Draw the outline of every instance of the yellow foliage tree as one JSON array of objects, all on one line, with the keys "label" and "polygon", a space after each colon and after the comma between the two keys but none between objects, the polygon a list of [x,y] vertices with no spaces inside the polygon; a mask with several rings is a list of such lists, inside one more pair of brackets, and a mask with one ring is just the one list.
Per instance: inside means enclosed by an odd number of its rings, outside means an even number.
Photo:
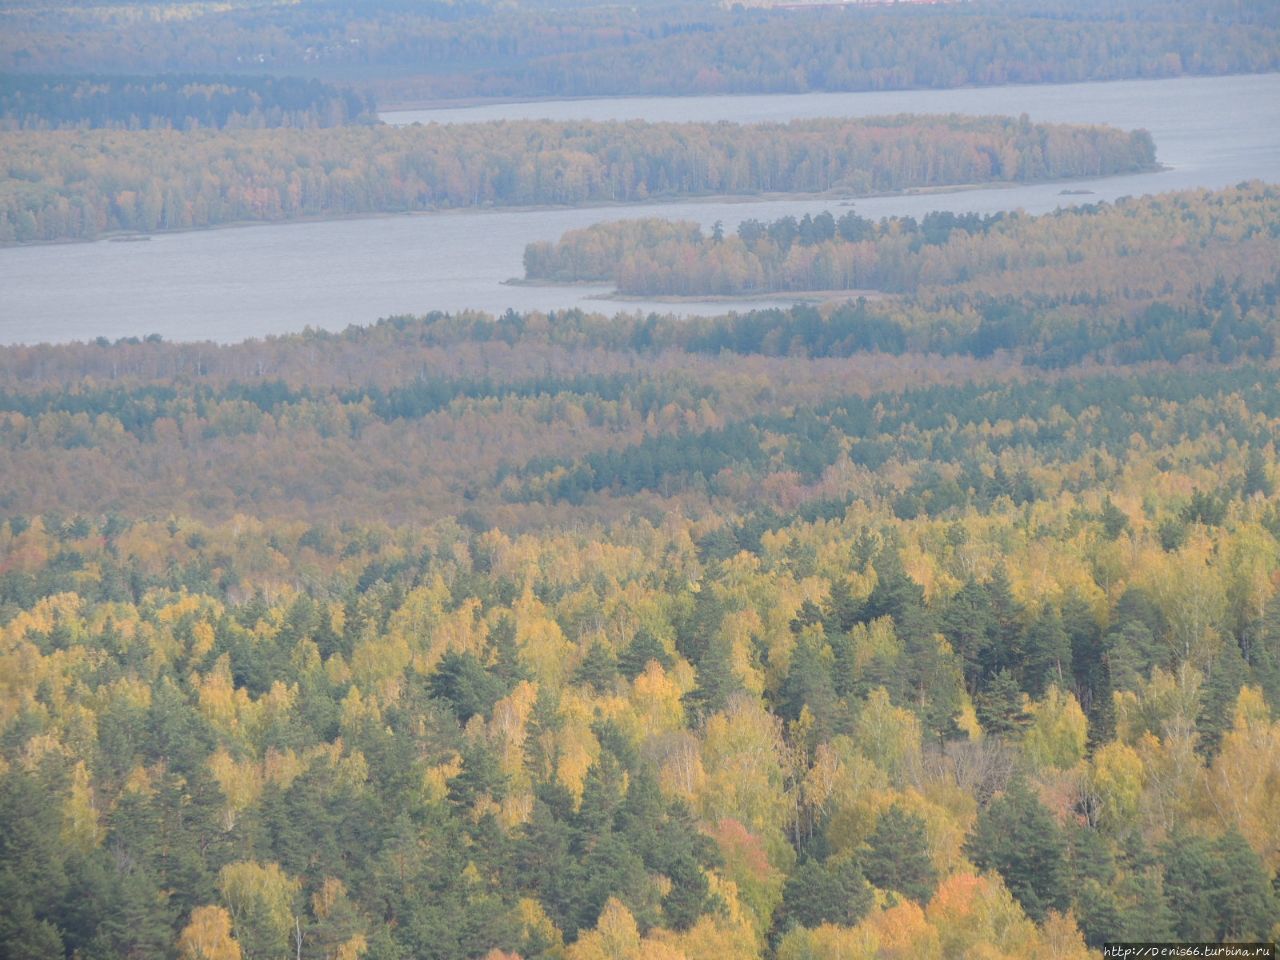
[{"label": "yellow foliage tree", "polygon": [[[907,789],[892,799],[905,810],[920,816],[924,820],[926,846],[933,866],[940,876],[945,876],[958,868],[965,862],[963,858],[963,847],[969,827],[976,816],[976,809],[969,798],[962,794],[964,802],[956,803],[964,808],[956,813],[941,805],[934,799],[914,789]],[[946,799],[954,799],[948,795]]]},{"label": "yellow foliage tree", "polygon": [[563,724],[556,738],[559,754],[556,770],[557,779],[570,791],[576,802],[581,800],[587,772],[599,756],[600,744],[591,728],[593,714],[590,704],[569,692],[561,701],[560,714],[563,719]]},{"label": "yellow foliage tree", "polygon": [[1168,642],[1178,665],[1190,665],[1202,670],[1213,659],[1222,643],[1220,632],[1225,617],[1227,600],[1222,568],[1215,560],[1213,542],[1204,535],[1192,539],[1182,550],[1165,557],[1158,567],[1143,569],[1144,585],[1150,590],[1169,624]]},{"label": "yellow foliage tree", "polygon": [[219,748],[208,761],[210,771],[226,799],[223,815],[223,829],[231,830],[242,813],[256,802],[261,795],[264,784],[260,766],[252,760],[236,761],[225,748]]},{"label": "yellow foliage tree", "polygon": [[727,818],[736,819],[753,832],[767,836],[780,836],[789,806],[785,791],[784,746],[777,718],[767,712],[756,698],[744,694],[733,697],[726,711],[712,716],[706,723],[701,757],[707,774],[697,802],[705,818],[714,822]]},{"label": "yellow foliage tree", "polygon": [[1258,688],[1244,687],[1239,693],[1235,710],[1233,728],[1223,737],[1221,748],[1207,775],[1207,791],[1210,803],[1224,827],[1236,827],[1259,855],[1270,872],[1280,866],[1280,722],[1272,722],[1266,702]]},{"label": "yellow foliage tree", "polygon": [[212,670],[204,676],[195,678],[194,683],[198,691],[198,700],[201,713],[219,733],[231,740],[243,740],[243,721],[251,719],[252,706],[248,693],[235,687],[232,679],[229,655],[223,654],[216,662]]},{"label": "yellow foliage tree", "polygon": [[239,861],[224,866],[219,875],[219,885],[222,898],[229,911],[236,937],[251,960],[277,960],[288,955],[295,936],[295,902],[301,887],[301,882],[290,877],[275,863],[263,865],[253,861]]},{"label": "yellow foliage tree", "polygon": [[62,842],[87,855],[100,843],[102,834],[99,823],[93,788],[87,768],[83,761],[79,761],[73,769],[70,788],[63,805]]},{"label": "yellow foliage tree", "polygon": [[565,681],[569,664],[572,660],[573,648],[554,619],[549,616],[543,605],[527,586],[524,595],[513,605],[516,616],[516,637],[521,659],[540,683],[558,690]]},{"label": "yellow foliage tree", "polygon": [[655,739],[651,745],[659,764],[659,783],[665,795],[678,796],[692,804],[700,794],[705,784],[706,773],[701,759],[701,746],[696,736],[687,732],[679,732]]},{"label": "yellow foliage tree", "polygon": [[871,833],[880,812],[892,803],[893,795],[886,772],[864,756],[850,738],[841,735],[830,742],[829,748],[838,758],[837,774],[834,780],[828,805],[826,834],[834,852],[855,852]]},{"label": "yellow foliage tree", "polygon": [[1024,736],[1023,748],[1028,758],[1036,768],[1052,767],[1064,770],[1073,767],[1084,758],[1087,738],[1087,720],[1073,694],[1062,691],[1054,684],[1047,690],[1043,699],[1031,705],[1032,721]]},{"label": "yellow foliage tree", "polygon": [[869,759],[895,779],[902,778],[918,768],[921,748],[921,727],[918,719],[912,712],[892,705],[888,692],[881,686],[869,693],[855,724],[855,742]]},{"label": "yellow foliage tree", "polygon": [[1133,748],[1118,740],[1100,746],[1092,758],[1092,786],[1100,801],[1102,823],[1114,828],[1119,828],[1132,823],[1138,814],[1143,792],[1144,770],[1142,760]]},{"label": "yellow foliage tree", "polygon": [[232,933],[232,919],[230,914],[220,906],[206,905],[193,909],[189,922],[178,938],[177,946],[182,960],[241,960],[242,952]]},{"label": "yellow foliage tree", "polygon": [[563,955],[563,937],[561,932],[547,915],[540,902],[531,898],[523,898],[517,903],[516,916],[520,931],[522,944],[540,943],[549,957],[559,957]]},{"label": "yellow foliage tree", "polygon": [[493,709],[488,731],[488,736],[498,752],[500,767],[515,787],[528,787],[528,774],[525,768],[525,756],[524,745],[527,738],[527,721],[537,697],[537,686],[529,681],[520,681],[508,696],[498,700]]},{"label": "yellow foliage tree", "polygon": [[312,896],[312,913],[316,923],[309,932],[307,945],[325,960],[357,960],[366,952],[368,945],[364,933],[357,928],[359,921],[344,885],[337,877],[326,877],[320,887]]},{"label": "yellow foliage tree", "polygon": [[641,938],[635,919],[629,910],[616,899],[611,897],[607,902],[598,919],[595,929],[581,936],[567,951],[568,960],[633,960],[638,957],[641,945]]},{"label": "yellow foliage tree", "polygon": [[880,943],[874,932],[866,925],[850,928],[827,924],[815,928],[795,927],[782,938],[776,952],[776,960],[875,960]]},{"label": "yellow foliage tree", "polygon": [[641,955],[645,960],[657,960],[664,955],[652,949],[660,944],[668,949],[667,956],[689,960],[756,960],[760,955],[759,945],[755,933],[748,924],[723,918],[704,915],[689,930],[679,934],[656,932],[646,940]]},{"label": "yellow foliage tree", "polygon": [[1051,911],[1046,918],[1041,929],[1041,945],[1036,955],[1050,960],[1087,960],[1094,956],[1087,948],[1075,919],[1070,913],[1062,914]]},{"label": "yellow foliage tree", "polygon": [[923,910],[913,902],[905,900],[892,907],[873,914],[863,922],[874,934],[879,943],[877,957],[883,960],[941,960],[941,943],[938,932],[927,921]]},{"label": "yellow foliage tree", "polygon": [[681,701],[682,691],[657,661],[651,660],[644,671],[633,682],[630,700],[639,720],[639,733],[646,738],[683,729],[684,709]]},{"label": "yellow foliage tree", "polygon": [[1203,675],[1193,667],[1184,664],[1172,673],[1155,667],[1148,680],[1139,681],[1138,690],[1120,692],[1115,695],[1116,718],[1118,738],[1135,747],[1147,732],[1160,738],[1193,736],[1200,705],[1200,693]]},{"label": "yellow foliage tree", "polygon": [[926,916],[938,932],[943,957],[966,957],[972,948],[986,946],[995,949],[997,956],[1020,957],[1035,956],[1039,938],[1035,925],[1025,915],[996,874],[977,876],[971,873],[957,873],[943,880],[926,910]]}]

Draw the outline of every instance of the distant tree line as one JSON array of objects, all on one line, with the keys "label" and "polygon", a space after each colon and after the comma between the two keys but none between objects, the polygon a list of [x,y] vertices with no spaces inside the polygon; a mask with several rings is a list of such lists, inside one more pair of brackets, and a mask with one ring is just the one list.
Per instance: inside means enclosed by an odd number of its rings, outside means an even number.
[{"label": "distant tree line", "polygon": [[166,129],[297,127],[334,127],[376,116],[372,99],[313,80],[284,77],[205,76],[201,75],[99,76],[72,75],[30,76],[0,74],[0,130],[42,130],[67,128]]},{"label": "distant tree line", "polygon": [[842,8],[799,11],[751,11],[719,21],[711,29],[682,31],[652,43],[555,55],[454,80],[451,85],[426,77],[383,87],[387,95],[428,95],[433,89],[456,95],[518,96],[523,91],[555,96],[677,95],[735,93],[932,89],[1015,83],[1060,83],[1270,71],[1280,67],[1280,33],[1274,28],[1200,20],[1188,9],[1185,20],[1056,19],[1007,10],[996,15],[976,3],[972,9],[911,9],[872,13]]},{"label": "distant tree line", "polygon": [[0,243],[95,237],[107,231],[181,229],[239,221],[279,221],[304,217],[494,205],[575,204],[641,200],[656,196],[736,194],[764,191],[877,191],[943,184],[1008,181],[1127,172],[1152,165],[1154,150],[1149,136],[1101,127],[1045,125],[999,118],[926,118],[902,116],[859,120],[814,120],[762,125],[522,121],[467,125],[213,131],[33,131],[0,140],[0,175],[8,181],[0,196]]},{"label": "distant tree line", "polygon": [[191,6],[182,17],[160,16],[161,5],[141,5],[138,16],[107,18],[69,4],[45,5],[9,14],[0,37],[0,69],[24,72],[213,72],[263,70],[352,78],[385,100],[489,96],[560,96],[936,88],[1007,83],[1065,82],[1265,71],[1280,67],[1280,22],[1268,4],[1213,0],[1062,3],[1058,0],[871,9],[725,9],[698,1],[659,7],[511,6],[477,0],[463,3],[367,3],[354,10],[339,4]]}]

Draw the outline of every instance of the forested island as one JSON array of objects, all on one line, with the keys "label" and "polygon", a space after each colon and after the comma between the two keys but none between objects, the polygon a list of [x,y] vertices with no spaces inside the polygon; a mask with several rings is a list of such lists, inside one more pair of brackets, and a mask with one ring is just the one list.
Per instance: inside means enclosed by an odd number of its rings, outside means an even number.
[{"label": "forested island", "polygon": [[1126,132],[1099,126],[1032,124],[1026,119],[900,116],[883,118],[812,120],[772,124],[519,121],[469,125],[347,126],[328,129],[23,131],[0,136],[0,242],[87,239],[112,231],[182,229],[238,222],[503,205],[578,204],[637,201],[658,197],[833,191],[855,194],[917,187],[1102,175],[1152,168],[1155,147],[1145,131]]},{"label": "forested island", "polygon": [[[1037,324],[1051,323],[1059,308],[1115,309],[1123,301],[1133,311],[1159,299],[1184,302],[1207,289],[1227,269],[1254,290],[1277,281],[1276,243],[1280,238],[1280,188],[1257,182],[1219,191],[1192,191],[1069,208],[1034,217],[1017,212],[985,216],[944,213],[870,221],[853,211],[781,218],[770,223],[745,220],[730,237],[719,227],[706,236],[698,224],[651,219],[607,222],[567,233],[558,243],[538,241],[527,245],[524,258],[527,279],[564,282],[613,281],[624,295],[739,295],[765,292],[865,290],[917,294],[934,310],[940,298],[951,304],[1009,295],[1031,297],[1020,333],[1028,336]],[[925,340],[916,345],[947,350],[946,340]],[[1102,332],[1090,340],[1100,348],[1111,339]]]}]

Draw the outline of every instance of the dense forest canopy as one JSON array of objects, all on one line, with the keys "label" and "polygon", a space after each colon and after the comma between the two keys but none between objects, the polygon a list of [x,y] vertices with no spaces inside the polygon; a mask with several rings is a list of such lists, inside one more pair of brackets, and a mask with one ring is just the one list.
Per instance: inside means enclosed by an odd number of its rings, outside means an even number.
[{"label": "dense forest canopy", "polygon": [[234,222],[498,205],[573,204],[638,201],[653,197],[807,191],[869,192],[946,184],[1017,181],[1135,171],[1154,165],[1154,147],[1149,134],[1097,126],[1051,125],[999,118],[901,117],[813,120],[774,124],[515,121],[468,125],[350,126],[327,129],[0,132],[0,242],[91,238],[110,231],[180,229]]},{"label": "dense forest canopy", "polygon": [[228,346],[139,341],[0,349],[0,678],[0,853],[5,941],[44,955],[182,957],[351,957],[742,958],[1038,956],[1084,957],[1107,939],[1260,939],[1274,935],[1280,843],[1280,499],[1274,437],[1280,429],[1280,374],[1274,364],[1073,368],[1046,378],[1008,356],[813,356],[779,346],[831,319],[803,308],[685,325],[652,317],[442,315]]}]

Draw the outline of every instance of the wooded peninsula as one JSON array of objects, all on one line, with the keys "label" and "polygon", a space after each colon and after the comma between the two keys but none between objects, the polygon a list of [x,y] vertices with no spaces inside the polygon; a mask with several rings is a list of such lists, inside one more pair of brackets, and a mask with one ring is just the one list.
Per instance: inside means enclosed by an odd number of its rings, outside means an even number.
[{"label": "wooded peninsula", "polygon": [[[1157,298],[1206,289],[1224,270],[1232,269],[1242,284],[1268,284],[1276,281],[1275,245],[1280,238],[1280,189],[1257,182],[1219,191],[1192,191],[1065,208],[1037,217],[1015,212],[985,216],[932,213],[922,218],[894,217],[875,223],[851,211],[781,218],[769,224],[747,219],[728,237],[719,228],[706,236],[698,224],[651,219],[607,222],[566,233],[558,243],[538,242],[527,245],[524,260],[528,279],[568,282],[614,281],[622,293],[640,295],[735,295],[783,291],[877,290],[959,302],[964,297],[1036,294],[1038,323],[1049,322],[1057,306],[1088,302],[1097,307],[1122,302],[1142,306]],[[932,349],[946,348],[942,341],[921,341]],[[1034,322],[1029,318],[1019,329],[1029,333]]]},{"label": "wooded peninsula", "polygon": [[884,118],[811,120],[772,124],[519,121],[464,125],[346,126],[328,129],[27,131],[0,134],[0,243],[94,238],[110,231],[184,229],[229,223],[484,206],[630,202],[662,197],[837,191],[852,194],[931,186],[1100,175],[1152,168],[1155,148],[1147,133],[1092,126],[1032,124],[1025,119],[897,116]]}]

